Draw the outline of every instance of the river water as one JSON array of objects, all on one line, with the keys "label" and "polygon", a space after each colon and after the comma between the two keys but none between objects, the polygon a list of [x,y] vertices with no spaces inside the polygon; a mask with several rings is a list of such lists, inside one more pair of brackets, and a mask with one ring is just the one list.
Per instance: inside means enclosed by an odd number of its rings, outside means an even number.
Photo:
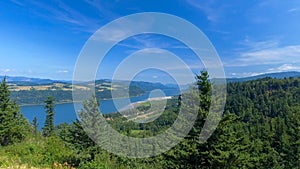
[{"label": "river water", "polygon": [[[57,126],[57,124],[66,123],[70,123],[77,119],[77,115],[75,114],[80,110],[75,110],[73,104],[74,103],[66,103],[62,104],[56,104],[55,107],[55,114],[54,121]],[[39,125],[40,130],[41,129],[45,121],[45,115],[46,117],[44,105],[31,105],[29,106],[21,106],[21,111],[26,118],[31,122],[32,122],[33,118],[37,117]],[[117,112],[117,110],[114,104],[113,100],[100,100],[100,109],[103,114]],[[131,103],[148,100],[150,92],[148,92],[143,95],[142,95],[135,97],[130,98]],[[179,94],[179,91],[175,89],[169,89],[163,91],[166,97],[167,96],[175,96]]]}]

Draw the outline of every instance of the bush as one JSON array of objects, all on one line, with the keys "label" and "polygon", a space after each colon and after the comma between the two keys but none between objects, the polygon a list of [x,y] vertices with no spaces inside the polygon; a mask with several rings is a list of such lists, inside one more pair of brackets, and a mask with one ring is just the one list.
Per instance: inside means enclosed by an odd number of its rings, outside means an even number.
[{"label": "bush", "polygon": [[75,154],[70,148],[66,147],[62,141],[58,137],[53,136],[53,137],[33,139],[30,139],[23,142],[7,146],[0,149],[0,167],[5,167],[16,164],[20,165],[24,165],[36,167],[51,167],[54,163],[61,164],[67,163],[71,165],[75,158]]}]

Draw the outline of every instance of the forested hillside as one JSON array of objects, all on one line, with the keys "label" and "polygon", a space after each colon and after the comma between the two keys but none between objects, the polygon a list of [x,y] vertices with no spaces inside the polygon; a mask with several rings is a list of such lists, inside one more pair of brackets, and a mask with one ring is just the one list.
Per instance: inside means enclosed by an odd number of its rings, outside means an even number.
[{"label": "forested hillside", "polygon": [[[91,90],[90,87],[94,85],[94,82],[84,82],[72,84],[71,83],[51,81],[46,79],[45,80],[25,81],[9,81],[8,85],[11,92],[11,99],[16,101],[19,105],[32,105],[43,104],[43,101],[49,96],[55,97],[55,103],[72,103],[72,90],[77,91],[87,91]],[[108,80],[95,80],[95,91],[97,99],[101,100],[112,99],[111,92],[113,90],[117,93],[123,93],[129,91],[129,96],[133,97],[142,95],[149,91],[156,89],[162,89],[160,90],[171,89],[173,90],[178,88],[178,86],[174,86],[170,87],[164,85],[160,83],[154,83],[138,81],[118,81],[113,83]],[[46,83],[38,83],[41,81]]]},{"label": "forested hillside", "polygon": [[[91,83],[83,83],[74,85],[67,83],[53,83],[45,84],[39,85],[41,84],[30,82],[33,84],[29,85],[27,83],[21,82],[9,82],[9,88],[11,91],[11,99],[16,101],[19,105],[32,105],[43,104],[43,101],[49,96],[54,97],[56,103],[72,103],[72,88],[76,91],[87,91],[91,90],[90,87]],[[108,99],[112,99],[111,92],[113,89],[117,92],[122,92],[127,91],[127,86],[121,82],[113,85],[109,82],[104,80],[98,80],[95,84],[95,89],[96,95],[98,100]],[[129,85],[129,94],[131,97],[138,96],[143,94],[147,91],[142,88],[135,85]]]},{"label": "forested hillside", "polygon": [[[9,92],[4,80],[0,87],[0,168],[11,166],[33,166],[41,168],[70,167],[87,169],[110,168],[277,168],[299,168],[300,164],[300,78],[290,78],[278,79],[266,78],[245,82],[233,82],[228,84],[228,94],[224,113],[221,121],[213,135],[204,143],[199,143],[199,134],[209,110],[211,90],[207,72],[202,72],[197,78],[199,92],[195,93],[188,93],[191,97],[196,93],[200,96],[201,103],[199,109],[199,113],[194,126],[190,132],[181,143],[161,155],[149,158],[136,159],[114,155],[100,148],[86,135],[78,120],[71,124],[62,124],[56,127],[49,132],[49,128],[44,129],[41,133],[37,129],[36,121],[30,126],[18,112],[18,105],[9,99]],[[164,112],[159,118],[152,122],[140,124],[129,121],[118,113],[103,115],[111,125],[120,133],[133,137],[147,137],[154,136],[168,129],[177,118],[179,107],[183,106],[177,96],[169,100]],[[83,112],[91,112],[99,104],[96,98],[92,98],[84,104]],[[51,104],[48,100],[46,108],[47,113],[51,115]],[[137,108],[141,110],[147,109],[148,104],[144,104]],[[9,123],[18,123],[19,129]],[[8,115],[19,118],[7,119]],[[50,134],[45,135],[45,130]]]}]

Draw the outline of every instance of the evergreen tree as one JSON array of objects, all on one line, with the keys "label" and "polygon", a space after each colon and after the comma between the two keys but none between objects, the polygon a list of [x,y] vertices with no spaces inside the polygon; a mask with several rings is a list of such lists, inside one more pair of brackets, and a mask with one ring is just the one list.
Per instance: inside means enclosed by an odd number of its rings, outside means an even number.
[{"label": "evergreen tree", "polygon": [[211,99],[212,85],[209,80],[209,75],[207,71],[202,71],[201,70],[200,75],[196,75],[197,85],[199,91],[200,101],[200,109],[203,111],[208,112],[211,104]]},{"label": "evergreen tree", "polygon": [[182,102],[181,108],[198,112],[198,115],[192,128],[185,140],[184,140],[178,145],[167,153],[165,157],[168,161],[166,165],[173,166],[170,168],[197,168],[210,165],[208,164],[209,160],[207,154],[209,154],[209,147],[207,143],[201,144],[199,139],[200,133],[210,108],[211,100],[211,88],[212,90],[211,84],[209,81],[209,76],[207,71],[201,71],[200,75],[196,75],[195,77],[197,81],[196,85],[197,85],[196,90],[194,90],[196,86],[192,86],[190,92],[186,93],[182,96],[192,101],[198,100],[200,101],[199,105],[201,106],[189,107],[192,105],[187,105]]},{"label": "evergreen tree", "polygon": [[193,137],[193,140],[199,140],[200,132],[204,124],[206,118],[208,114],[211,103],[211,99],[212,85],[209,80],[209,75],[207,71],[202,71],[201,70],[200,75],[196,75],[195,77],[197,81],[197,86],[199,94],[200,104],[200,105],[197,118],[193,127],[190,133],[191,137]]},{"label": "evergreen tree", "polygon": [[54,133],[54,98],[50,96],[49,96],[45,102],[46,103],[45,107],[46,111],[46,118],[43,130],[42,129],[43,136],[47,137],[53,135]]},{"label": "evergreen tree", "polygon": [[38,130],[38,121],[36,116],[35,116],[32,122],[32,131],[34,135],[37,135],[39,131]]},{"label": "evergreen tree", "polygon": [[12,143],[20,141],[24,139],[28,133],[29,128],[29,124],[19,111],[19,107],[16,103],[15,101],[10,101],[10,92],[6,83],[6,79],[4,76],[4,78],[0,85],[0,145],[5,146]]},{"label": "evergreen tree", "polygon": [[3,111],[5,111],[10,104],[10,92],[8,88],[8,86],[6,82],[6,77],[4,77],[4,78],[0,85],[0,109]]}]

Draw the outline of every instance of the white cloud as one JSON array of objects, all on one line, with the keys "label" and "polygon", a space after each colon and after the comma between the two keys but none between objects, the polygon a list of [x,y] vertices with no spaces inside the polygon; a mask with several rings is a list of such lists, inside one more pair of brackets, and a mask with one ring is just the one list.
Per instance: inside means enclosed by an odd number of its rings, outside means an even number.
[{"label": "white cloud", "polygon": [[116,18],[120,16],[116,16],[118,15],[112,11],[114,10],[110,10],[110,8],[114,8],[117,2],[118,3],[117,1],[106,1],[108,2],[101,0],[84,0],[84,2],[88,4],[92,7],[96,8],[99,13],[99,15],[106,16],[106,17],[109,16],[112,18]]},{"label": "white cloud", "polygon": [[217,3],[213,0],[207,0],[203,1],[195,0],[188,0],[187,3],[203,12],[206,16],[209,21],[213,22],[217,22],[219,20],[220,16],[220,5],[216,5]]},{"label": "white cloud", "polygon": [[230,73],[230,76],[233,77],[247,77],[260,75],[264,74],[280,72],[297,71],[299,71],[300,73],[300,66],[289,64],[284,64],[282,65],[277,67],[266,69],[264,72],[263,70],[259,72],[252,72],[254,71],[246,72],[236,72]]},{"label": "white cloud", "polygon": [[146,48],[142,50],[141,49],[140,54],[162,54],[166,53],[166,51],[162,49],[156,48]]},{"label": "white cloud", "polygon": [[209,31],[220,34],[224,35],[228,35],[232,33],[231,32],[222,30],[214,29],[209,29],[206,31]]},{"label": "white cloud", "polygon": [[[150,16],[147,18],[140,18],[134,17],[128,18],[124,18],[121,20],[116,21],[118,22],[111,22],[110,24],[106,25],[96,32],[91,38],[96,41],[111,42],[118,42],[121,40],[126,39],[126,38],[137,34],[143,32],[150,29],[154,21],[154,19]],[[145,23],[144,20],[148,20]]]},{"label": "white cloud", "polygon": [[91,38],[94,40],[100,40],[113,42],[117,42],[121,39],[125,38],[127,34],[131,33],[129,32],[130,30],[113,29],[110,29],[110,32],[96,32],[96,34]]},{"label": "white cloud", "polygon": [[132,37],[133,43],[123,42],[119,43],[118,46],[121,46],[134,49],[136,50],[128,50],[128,53],[130,53],[133,51],[139,50],[147,48],[157,48],[170,50],[177,49],[190,49],[190,48],[174,40],[171,40],[164,37],[162,37],[158,35],[146,34],[142,34],[142,36],[134,36]]},{"label": "white cloud", "polygon": [[58,73],[69,73],[69,71],[67,70],[59,70]]},{"label": "white cloud", "polygon": [[[44,18],[48,20],[54,20],[69,24],[71,28],[77,30],[92,33],[96,31],[101,25],[98,21],[102,21],[105,19],[109,20],[113,17],[114,18],[117,16],[109,9],[112,8],[112,4],[108,5],[108,3],[103,3],[99,1],[92,1],[88,0],[80,2],[84,5],[90,5],[96,8],[99,14],[98,18],[94,18],[90,16],[87,16],[84,12],[74,8],[74,6],[69,3],[62,1],[55,1],[50,4],[43,1],[38,1],[30,0],[25,3],[21,1],[17,0],[10,0],[15,4],[26,8],[30,7],[30,11],[33,15]],[[99,5],[103,5],[102,9]],[[104,18],[101,16],[107,16]]]},{"label": "white cloud", "polygon": [[273,40],[257,41],[252,41],[247,35],[246,37],[240,44],[244,46],[248,50],[256,51],[266,49],[275,48],[279,46],[279,41],[277,40],[271,39]]},{"label": "white cloud", "polygon": [[237,49],[236,50],[235,52],[237,56],[233,59],[229,61],[227,61],[225,65],[228,67],[233,66],[233,67],[238,66],[248,66],[257,65],[280,64],[287,64],[300,63],[300,45],[298,45],[280,46],[280,45],[279,41],[274,40],[260,41],[254,42],[246,38],[241,44],[245,47]]},{"label": "white cloud", "polygon": [[289,64],[284,64],[276,68],[270,68],[269,71],[273,72],[277,72],[280,71],[278,72],[285,71],[300,71],[300,66],[296,66]]},{"label": "white cloud", "polygon": [[267,73],[265,72],[244,72],[240,73],[231,73],[230,75],[233,77],[241,78],[246,77],[256,76],[261,75]]},{"label": "white cloud", "polygon": [[21,2],[17,0],[10,0],[11,2],[15,4],[20,6],[24,6],[25,5]]},{"label": "white cloud", "polygon": [[300,11],[300,8],[292,8],[287,11],[290,13],[296,12]]},{"label": "white cloud", "polygon": [[300,62],[300,45],[295,45],[295,46],[275,47],[267,49],[258,50],[254,51],[250,51],[242,53],[238,59],[241,62],[245,64],[250,64],[254,65],[263,64],[274,64],[279,63],[296,62]]},{"label": "white cloud", "polygon": [[1,68],[0,71],[1,74],[6,74],[10,72],[12,72],[12,70],[8,68]]}]

